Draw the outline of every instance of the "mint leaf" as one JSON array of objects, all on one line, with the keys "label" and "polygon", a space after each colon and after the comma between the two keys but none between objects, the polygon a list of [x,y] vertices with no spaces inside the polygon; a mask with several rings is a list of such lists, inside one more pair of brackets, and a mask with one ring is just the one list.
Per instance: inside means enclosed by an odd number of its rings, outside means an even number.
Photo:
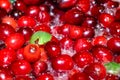
[{"label": "mint leaf", "polygon": [[30,41],[31,44],[37,44],[42,45],[46,43],[51,40],[52,36],[51,34],[43,31],[38,31],[36,32],[31,36]]},{"label": "mint leaf", "polygon": [[106,67],[107,73],[109,73],[115,75],[119,75],[120,73],[120,64],[119,64],[115,62],[109,62],[111,63],[106,63],[104,66]]}]

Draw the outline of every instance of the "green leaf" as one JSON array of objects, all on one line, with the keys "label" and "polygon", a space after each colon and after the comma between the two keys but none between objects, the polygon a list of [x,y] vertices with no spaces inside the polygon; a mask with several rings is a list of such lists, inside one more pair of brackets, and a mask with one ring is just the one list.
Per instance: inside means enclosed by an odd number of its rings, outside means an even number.
[{"label": "green leaf", "polygon": [[11,3],[13,3],[17,0],[10,0]]},{"label": "green leaf", "polygon": [[32,44],[37,44],[42,45],[46,43],[51,40],[52,36],[50,33],[45,32],[41,31],[39,31],[35,32],[31,37],[30,42]]},{"label": "green leaf", "polygon": [[115,62],[109,62],[111,63],[106,63],[105,66],[108,74],[109,73],[115,75],[119,75],[120,73],[120,64],[119,64]]}]

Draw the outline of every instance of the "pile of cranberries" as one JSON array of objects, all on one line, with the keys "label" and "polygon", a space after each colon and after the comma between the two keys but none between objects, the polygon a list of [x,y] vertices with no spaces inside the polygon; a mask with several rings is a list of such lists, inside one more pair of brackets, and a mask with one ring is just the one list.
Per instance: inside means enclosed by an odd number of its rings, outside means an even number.
[{"label": "pile of cranberries", "polygon": [[0,0],[0,80],[120,80],[120,0]]}]

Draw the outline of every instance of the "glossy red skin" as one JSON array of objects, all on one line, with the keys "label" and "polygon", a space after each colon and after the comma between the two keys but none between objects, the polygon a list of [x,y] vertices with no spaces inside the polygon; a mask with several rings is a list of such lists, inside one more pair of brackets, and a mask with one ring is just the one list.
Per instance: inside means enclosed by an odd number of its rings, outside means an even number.
[{"label": "glossy red skin", "polygon": [[66,49],[73,48],[74,41],[68,37],[65,37],[60,40],[60,44],[61,48]]},{"label": "glossy red skin", "polygon": [[53,76],[51,74],[45,73],[36,78],[36,80],[54,80]]},{"label": "glossy red skin", "polygon": [[11,75],[9,71],[3,68],[4,69],[0,69],[0,80],[13,80],[13,76],[12,73]]},{"label": "glossy red skin", "polygon": [[110,39],[109,39],[107,43],[107,47],[112,51],[118,54],[119,54],[120,50],[120,44],[119,46],[120,42],[120,38],[114,37]]},{"label": "glossy red skin", "polygon": [[[53,59],[52,60],[52,65],[53,69],[58,71],[65,70],[71,70],[72,69],[74,64],[73,65],[73,61],[72,58],[68,55],[61,55]],[[67,66],[66,67],[66,65],[67,65]]]},{"label": "glossy red skin", "polygon": [[32,66],[34,75],[37,76],[38,76],[42,73],[46,71],[48,67],[47,63],[42,61],[39,61],[35,62]]},{"label": "glossy red skin", "polygon": [[83,34],[83,30],[84,29],[80,28],[80,26],[70,26],[69,31],[69,36],[70,38],[75,40],[81,38],[83,36],[82,32]]},{"label": "glossy red skin", "polygon": [[116,55],[118,56],[114,56],[114,61],[118,63],[120,63],[120,55]]},{"label": "glossy red skin", "polygon": [[21,76],[17,75],[19,76],[15,76],[15,80],[34,80],[30,77],[32,76],[28,76],[24,75]]},{"label": "glossy red skin", "polygon": [[35,6],[31,6],[27,8],[26,15],[30,16],[34,18],[36,18],[38,15],[40,10],[39,7]]},{"label": "glossy red skin", "polygon": [[104,7],[100,5],[96,5],[92,7],[90,11],[91,11],[92,16],[98,17],[104,10]]},{"label": "glossy red skin", "polygon": [[76,53],[73,57],[74,62],[76,63],[78,67],[83,68],[94,62],[94,58],[92,54],[93,53],[91,53],[87,51],[83,51],[83,52]]},{"label": "glossy red skin", "polygon": [[0,25],[0,39],[3,40],[4,40],[9,36],[14,33],[15,33],[15,31],[13,27],[7,24],[3,23],[1,24]]},{"label": "glossy red skin", "polygon": [[90,8],[90,0],[78,0],[77,5],[83,12],[88,12]]},{"label": "glossy red skin", "polygon": [[119,7],[119,3],[114,1],[109,0],[107,3],[107,7],[111,8],[115,8]]},{"label": "glossy red skin", "polygon": [[45,50],[46,50],[49,57],[55,57],[60,55],[61,53],[61,49],[58,43],[54,42],[50,41],[52,42],[47,42],[45,45]]},{"label": "glossy red skin", "polygon": [[113,60],[113,56],[111,51],[108,49],[104,47],[96,47],[92,49],[93,56],[100,62],[104,63],[109,62],[111,62]]},{"label": "glossy red skin", "polygon": [[93,37],[92,43],[94,46],[101,45],[102,46],[106,46],[107,44],[107,38],[106,38],[103,36],[98,36],[94,38]]},{"label": "glossy red skin", "polygon": [[91,27],[86,27],[82,26],[81,29],[82,27],[83,33],[82,34],[84,38],[93,38],[95,34],[95,32],[93,28]]},{"label": "glossy red skin", "polygon": [[0,0],[0,7],[3,8],[8,12],[10,11],[12,6],[11,5],[10,1],[8,0]]},{"label": "glossy red skin", "polygon": [[41,11],[45,11],[49,12],[50,11],[48,6],[44,4],[43,4],[39,5],[40,12]]},{"label": "glossy red skin", "polygon": [[78,39],[75,41],[74,48],[75,51],[78,52],[86,50],[90,50],[92,47],[92,45],[90,41],[86,38],[82,38]]},{"label": "glossy red skin", "polygon": [[82,25],[82,26],[89,27],[95,27],[97,24],[97,19],[95,17],[91,16],[86,16],[86,17]]},{"label": "glossy red skin", "polygon": [[16,9],[21,11],[24,12],[26,11],[27,7],[23,1],[21,0],[17,0],[14,4],[13,2],[13,7]]},{"label": "glossy red skin", "polygon": [[33,28],[35,32],[38,31],[44,31],[50,33],[51,31],[50,27],[48,25],[42,24],[43,25],[38,25]]},{"label": "glossy red skin", "polygon": [[35,26],[36,24],[36,23],[35,19],[29,16],[23,16],[19,18],[17,22],[18,23],[18,27],[30,27],[30,28]]},{"label": "glossy red skin", "polygon": [[75,5],[77,1],[78,0],[66,0],[68,1],[64,0],[62,0],[58,2],[60,8],[69,8]]},{"label": "glossy red skin", "polygon": [[9,67],[10,65],[11,63],[12,65],[12,61],[13,63],[16,59],[16,54],[14,50],[12,49],[5,48],[1,50],[0,53],[1,57],[0,55],[0,66],[3,67]]},{"label": "glossy red skin", "polygon": [[28,45],[24,47],[23,57],[29,62],[34,62],[38,60],[39,60],[41,51],[40,50],[38,45],[34,44],[28,44]]},{"label": "glossy red skin", "polygon": [[90,80],[89,76],[88,75],[84,73],[79,72],[74,74],[68,79],[71,80]]},{"label": "glossy red skin", "polygon": [[49,13],[46,11],[39,11],[39,14],[37,18],[38,22],[43,23],[47,23],[51,21],[51,17]]},{"label": "glossy red skin", "polygon": [[105,27],[109,27],[110,24],[114,21],[114,17],[111,15],[107,13],[101,13],[98,20],[99,20],[100,23]]},{"label": "glossy red skin", "polygon": [[115,18],[116,20],[120,20],[120,14],[119,16],[120,12],[120,8],[119,10],[118,8],[115,14]]},{"label": "glossy red skin", "polygon": [[25,40],[25,42],[28,42],[30,39],[33,33],[33,30],[31,28],[27,27],[20,27],[17,31],[17,32],[22,34],[24,36]]},{"label": "glossy red skin", "polygon": [[23,60],[25,58],[23,56],[24,48],[20,48],[19,50],[18,48],[16,52],[17,56],[18,61],[19,60]]},{"label": "glossy red skin", "polygon": [[[77,25],[82,24],[82,23],[84,20],[84,13],[78,9],[74,8],[72,9],[71,9],[66,12],[65,11],[64,18],[65,22],[69,24]],[[77,15],[77,16],[76,17],[76,15]]]},{"label": "glossy red skin", "polygon": [[105,79],[106,80],[119,80],[119,77],[115,75],[109,74],[108,73]]},{"label": "glossy red skin", "polygon": [[44,0],[33,0],[35,1],[31,0],[23,0],[23,2],[27,5],[36,5],[40,3],[46,1]]},{"label": "glossy red skin", "polygon": [[88,77],[89,76],[96,80],[102,79],[106,77],[106,68],[100,63],[94,63],[92,64],[91,64],[84,69],[84,71],[87,75],[88,73]]},{"label": "glossy red skin", "polygon": [[5,43],[8,48],[17,49],[18,49],[23,46],[23,45],[25,41],[24,36],[22,34],[18,33],[13,33],[15,34],[12,34],[6,38]]},{"label": "glossy red skin", "polygon": [[16,75],[23,75],[30,74],[30,73],[32,69],[30,63],[25,60],[19,60],[15,61],[13,64],[12,62],[11,69],[15,76]]},{"label": "glossy red skin", "polygon": [[7,16],[3,18],[2,19],[2,23],[5,23],[10,25],[15,29],[17,27],[17,23],[15,19],[11,17]]},{"label": "glossy red skin", "polygon": [[111,26],[110,24],[109,28],[111,35],[116,36],[120,36],[120,30],[119,32],[120,26],[120,22],[114,21],[116,22],[111,23]]}]

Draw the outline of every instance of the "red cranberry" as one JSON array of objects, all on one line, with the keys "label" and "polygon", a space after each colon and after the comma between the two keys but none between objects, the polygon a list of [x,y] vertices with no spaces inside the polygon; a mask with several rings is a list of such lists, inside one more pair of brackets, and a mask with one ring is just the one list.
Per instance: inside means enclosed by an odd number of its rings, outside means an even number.
[{"label": "red cranberry", "polygon": [[88,75],[82,72],[83,73],[79,72],[74,74],[68,79],[71,80],[90,80]]},{"label": "red cranberry", "polygon": [[88,12],[90,8],[90,0],[78,0],[77,5],[78,7],[82,9],[83,12]]},{"label": "red cranberry", "polygon": [[42,61],[38,61],[34,63],[32,67],[33,67],[33,73],[37,76],[38,76],[42,73],[46,71],[48,66],[47,67],[47,63]]},{"label": "red cranberry", "polygon": [[119,5],[119,3],[114,1],[109,0],[107,3],[107,7],[112,8],[117,8]]},{"label": "red cranberry", "polygon": [[1,23],[0,26],[0,39],[3,40],[4,40],[9,36],[14,33],[15,33],[15,32],[14,28],[10,25],[3,23]]},{"label": "red cranberry", "polygon": [[119,32],[120,26],[120,22],[114,21],[116,22],[111,23],[111,25],[109,27],[110,33],[114,36],[120,36],[120,30]]},{"label": "red cranberry", "polygon": [[73,44],[74,44],[73,40],[67,37],[64,37],[66,38],[62,38],[60,41],[60,44],[61,48],[66,49],[73,48]]},{"label": "red cranberry", "polygon": [[11,68],[14,74],[17,75],[23,75],[30,74],[30,73],[32,69],[30,63],[25,60],[18,60],[14,62],[11,66]]},{"label": "red cranberry", "polygon": [[23,57],[29,62],[35,62],[35,61],[39,60],[40,56],[40,50],[38,45],[32,44],[28,44],[28,45],[24,47]]},{"label": "red cranberry", "polygon": [[21,48],[16,51],[17,59],[19,60],[23,60],[25,58],[23,56],[24,48]]},{"label": "red cranberry", "polygon": [[[57,71],[66,70],[71,70],[73,67],[73,62],[72,58],[68,55],[61,55],[53,59],[52,60],[52,66],[54,70],[59,70]],[[66,67],[66,65],[67,65],[67,66]]]},{"label": "red cranberry", "polygon": [[103,79],[106,77],[106,69],[102,64],[98,63],[95,63],[91,64],[84,69],[84,72],[90,76],[94,79],[96,80]]},{"label": "red cranberry", "polygon": [[38,79],[35,80],[54,80],[53,76],[51,74],[45,73],[43,74],[36,78]]},{"label": "red cranberry", "polygon": [[40,10],[39,7],[35,6],[31,6],[29,7],[28,7],[26,11],[26,15],[30,16],[34,18],[36,18],[38,15]]},{"label": "red cranberry", "polygon": [[14,49],[18,49],[23,46],[24,42],[25,42],[24,37],[22,34],[18,33],[13,33],[15,34],[12,34],[6,38],[5,43],[7,47]]},{"label": "red cranberry", "polygon": [[86,38],[81,38],[77,40],[76,39],[74,46],[75,51],[78,52],[82,51],[83,50],[90,50],[92,47],[92,45],[90,41]]},{"label": "red cranberry", "polygon": [[40,11],[44,11],[49,12],[50,11],[48,6],[43,4],[42,3],[39,7]]},{"label": "red cranberry", "polygon": [[120,50],[120,38],[114,37],[110,39],[109,39],[107,43],[108,48],[114,52],[118,54],[119,54]]},{"label": "red cranberry", "polygon": [[25,39],[25,41],[29,41],[31,36],[33,33],[32,29],[28,27],[21,27],[16,31],[19,33],[23,34],[23,35]]},{"label": "red cranberry", "polygon": [[46,0],[33,0],[35,1],[31,0],[23,0],[24,3],[28,5],[36,5],[44,1]]},{"label": "red cranberry", "polygon": [[17,26],[17,23],[15,19],[11,17],[7,16],[6,15],[3,19],[2,17],[2,23],[5,23],[11,25],[15,30]]},{"label": "red cranberry", "polygon": [[119,80],[119,77],[115,75],[109,74],[108,73],[105,79],[106,80]]},{"label": "red cranberry", "polygon": [[45,49],[50,57],[55,57],[60,55],[61,53],[61,49],[58,43],[54,42],[48,42],[47,44],[46,42]]},{"label": "red cranberry", "polygon": [[119,10],[118,8],[115,14],[115,18],[116,20],[120,20],[120,14],[119,16],[120,12],[120,8]]},{"label": "red cranberry", "polygon": [[15,62],[16,56],[16,54],[14,50],[12,49],[4,48],[6,49],[2,49],[0,52],[0,56],[1,54],[0,59],[0,66],[3,67],[8,67],[14,60]]},{"label": "red cranberry", "polygon": [[13,80],[13,77],[8,70],[1,68],[0,71],[0,80]]},{"label": "red cranberry", "polygon": [[98,60],[100,61],[98,62],[103,62],[103,63],[107,62],[111,62],[113,60],[113,56],[111,51],[108,49],[104,47],[97,47],[93,48],[92,52],[94,57]]},{"label": "red cranberry", "polygon": [[7,15],[7,11],[3,8],[0,8],[0,19],[1,19]]},{"label": "red cranberry", "polygon": [[94,60],[93,57],[90,52],[86,51],[81,51],[83,52],[76,53],[73,57],[74,62],[81,68],[83,68],[87,66],[92,63],[93,63]]},{"label": "red cranberry", "polygon": [[114,61],[118,63],[120,63],[120,55],[116,55],[118,56],[114,56]]},{"label": "red cranberry", "polygon": [[80,26],[76,26],[72,25],[74,26],[70,26],[69,31],[69,37],[72,39],[78,39],[82,37],[83,35],[82,36],[83,30]]},{"label": "red cranberry", "polygon": [[46,23],[50,22],[51,18],[50,14],[46,11],[39,11],[38,19],[37,17],[38,22],[42,23]]},{"label": "red cranberry", "polygon": [[36,23],[35,19],[29,16],[23,16],[19,18],[17,22],[18,23],[18,27],[30,27],[30,28],[35,26],[36,24]]},{"label": "red cranberry", "polygon": [[10,1],[8,0],[0,0],[0,7],[3,8],[8,12],[10,11],[12,6],[11,5]]},{"label": "red cranberry", "polygon": [[32,77],[33,76],[21,75],[17,75],[17,77],[16,75],[14,79],[17,80],[32,80],[31,76]]},{"label": "red cranberry", "polygon": [[64,19],[66,23],[70,24],[79,25],[77,24],[82,24],[84,20],[84,13],[81,11],[75,8],[73,9],[71,9],[67,11],[64,15]]},{"label": "red cranberry", "polygon": [[27,7],[23,1],[21,0],[16,0],[14,4],[13,2],[13,7],[16,9],[21,11],[24,12],[26,11]]},{"label": "red cranberry", "polygon": [[68,1],[64,0],[60,0],[62,1],[58,1],[59,7],[62,8],[69,8],[75,5],[77,1],[78,0],[66,0]]},{"label": "red cranberry", "polygon": [[93,28],[89,27],[84,27],[83,25],[82,30],[83,28],[83,33],[82,33],[84,38],[90,38],[94,37],[95,33]]},{"label": "red cranberry", "polygon": [[107,13],[102,13],[101,15],[100,13],[99,19],[98,19],[101,24],[105,27],[109,27],[112,22],[114,21],[114,17],[111,15]]}]

